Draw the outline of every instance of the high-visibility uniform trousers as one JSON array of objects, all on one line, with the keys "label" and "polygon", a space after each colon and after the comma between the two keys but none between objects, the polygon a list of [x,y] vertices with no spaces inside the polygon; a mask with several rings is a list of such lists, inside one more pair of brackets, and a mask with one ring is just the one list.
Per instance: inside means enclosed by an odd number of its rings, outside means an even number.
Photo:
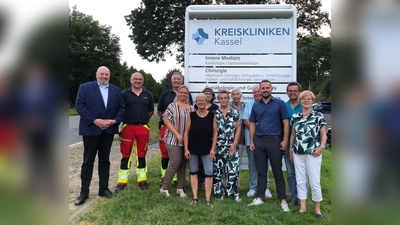
[{"label": "high-visibility uniform trousers", "polygon": [[118,175],[118,184],[126,185],[130,174],[130,169],[133,155],[136,151],[136,171],[138,184],[139,183],[147,182],[147,167],[145,159],[146,154],[148,149],[148,145],[150,132],[148,125],[135,125],[123,124],[121,131],[120,138],[120,149],[122,156],[119,174]]},{"label": "high-visibility uniform trousers", "polygon": [[[166,171],[167,168],[169,164],[169,158],[167,150],[165,146],[165,143],[164,138],[167,127],[164,125],[162,125],[160,129],[160,133],[159,146],[161,154],[161,178],[164,178]],[[175,174],[173,178],[173,181],[177,181],[177,174]]]}]

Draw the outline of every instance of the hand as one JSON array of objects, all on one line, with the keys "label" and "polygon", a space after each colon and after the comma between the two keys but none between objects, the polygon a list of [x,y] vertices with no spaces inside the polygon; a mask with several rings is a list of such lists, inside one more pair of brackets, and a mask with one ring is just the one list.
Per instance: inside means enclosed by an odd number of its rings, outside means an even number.
[{"label": "hand", "polygon": [[250,143],[250,150],[253,151],[254,151],[255,148],[254,143]]},{"label": "hand", "polygon": [[209,154],[210,154],[210,160],[213,160],[215,156],[215,151],[212,149]]},{"label": "hand", "polygon": [[186,159],[190,160],[190,159],[191,155],[190,157],[190,152],[187,148],[184,153]]},{"label": "hand", "polygon": [[183,140],[183,136],[179,134],[176,136],[179,143],[182,144],[184,139]]},{"label": "hand", "polygon": [[288,141],[284,140],[280,143],[280,150],[282,151],[286,150],[287,146],[287,142]]},{"label": "hand", "polygon": [[228,151],[229,151],[229,154],[234,155],[236,152],[236,145],[231,145]]},{"label": "hand", "polygon": [[312,153],[313,156],[316,157],[320,156],[322,153],[322,151],[325,149],[321,146],[320,146],[316,148],[315,148]]},{"label": "hand", "polygon": [[293,153],[291,151],[289,157],[291,162],[294,163],[293,158]]},{"label": "hand", "polygon": [[117,123],[115,120],[107,119],[109,120],[104,120],[107,122],[107,126],[109,127]]},{"label": "hand", "polygon": [[109,126],[108,127],[108,122],[106,120],[100,119],[96,119],[92,122],[101,129],[104,130],[108,128]]}]

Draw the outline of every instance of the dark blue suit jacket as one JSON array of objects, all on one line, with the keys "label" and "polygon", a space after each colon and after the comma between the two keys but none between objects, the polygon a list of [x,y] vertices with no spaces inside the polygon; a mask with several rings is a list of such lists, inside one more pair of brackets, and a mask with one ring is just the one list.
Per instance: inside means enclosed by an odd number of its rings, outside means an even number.
[{"label": "dark blue suit jacket", "polygon": [[80,114],[79,135],[88,136],[94,136],[102,134],[102,130],[92,122],[96,119],[113,119],[118,122],[104,131],[109,134],[114,134],[118,133],[118,127],[122,119],[122,116],[125,110],[125,106],[124,101],[119,88],[115,85],[109,84],[109,92],[108,97],[107,108],[105,108],[104,102],[97,81],[89,82],[80,85],[78,92],[76,103],[76,111]]}]

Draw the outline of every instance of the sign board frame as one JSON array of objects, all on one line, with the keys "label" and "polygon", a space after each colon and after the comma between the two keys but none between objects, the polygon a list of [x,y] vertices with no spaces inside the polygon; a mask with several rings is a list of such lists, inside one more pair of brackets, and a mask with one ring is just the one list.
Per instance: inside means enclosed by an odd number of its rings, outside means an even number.
[{"label": "sign board frame", "polygon": [[[186,8],[185,21],[185,83],[194,98],[200,91],[199,85],[218,87],[229,86],[227,87],[246,86],[242,93],[247,96],[253,92],[247,88],[258,84],[263,79],[270,79],[273,85],[279,86],[274,93],[286,102],[287,98],[285,90],[281,87],[292,81],[297,81],[296,65],[297,61],[297,10],[294,5],[288,4],[261,4],[259,5],[192,5]],[[207,70],[208,77],[213,77],[213,79],[205,79]],[[212,89],[217,93],[219,89]],[[248,98],[242,102],[248,102]]]}]

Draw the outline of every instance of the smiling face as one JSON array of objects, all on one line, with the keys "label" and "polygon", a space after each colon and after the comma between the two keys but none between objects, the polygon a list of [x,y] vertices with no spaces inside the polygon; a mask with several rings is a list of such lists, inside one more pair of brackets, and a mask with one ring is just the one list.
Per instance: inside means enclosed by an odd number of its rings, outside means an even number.
[{"label": "smiling face", "polygon": [[254,87],[252,92],[253,96],[255,102],[257,102],[261,100],[261,96],[259,87]]},{"label": "smiling face", "polygon": [[220,93],[218,96],[218,100],[220,104],[221,107],[224,107],[228,105],[229,101],[229,94],[227,93]]},{"label": "smiling face", "polygon": [[196,104],[199,110],[200,109],[206,109],[207,100],[207,96],[197,96],[196,99]]},{"label": "smiling face", "polygon": [[241,99],[242,95],[238,90],[234,90],[231,95],[232,97],[232,101],[235,103],[239,103]]},{"label": "smiling face", "polygon": [[305,91],[300,94],[299,99],[301,105],[303,109],[310,109],[315,100],[315,97],[312,92],[308,91]]},{"label": "smiling face", "polygon": [[260,89],[261,95],[263,99],[269,99],[267,98],[271,97],[272,90],[272,86],[270,82],[263,82],[261,83],[260,84]]},{"label": "smiling face", "polygon": [[130,79],[131,84],[132,88],[137,89],[138,89],[142,88],[144,80],[143,75],[139,73],[135,72],[137,73],[133,73]]},{"label": "smiling face", "polygon": [[175,88],[175,90],[179,88],[182,84],[183,86],[183,79],[182,75],[181,75],[177,73],[175,75],[174,73],[171,77],[171,83],[174,90]]},{"label": "smiling face", "polygon": [[299,86],[295,85],[291,85],[287,87],[287,94],[290,100],[295,101],[297,101],[298,98],[300,93],[300,90]]},{"label": "smiling face", "polygon": [[189,92],[189,90],[185,87],[181,87],[178,91],[178,99],[179,101],[188,102]]},{"label": "smiling face", "polygon": [[104,67],[99,67],[96,73],[96,78],[99,84],[103,86],[109,85],[108,84],[110,80],[110,70],[106,67],[102,66]]},{"label": "smiling face", "polygon": [[207,100],[206,98],[207,102],[210,102],[213,97],[211,92],[207,91],[203,93],[207,96]]}]

